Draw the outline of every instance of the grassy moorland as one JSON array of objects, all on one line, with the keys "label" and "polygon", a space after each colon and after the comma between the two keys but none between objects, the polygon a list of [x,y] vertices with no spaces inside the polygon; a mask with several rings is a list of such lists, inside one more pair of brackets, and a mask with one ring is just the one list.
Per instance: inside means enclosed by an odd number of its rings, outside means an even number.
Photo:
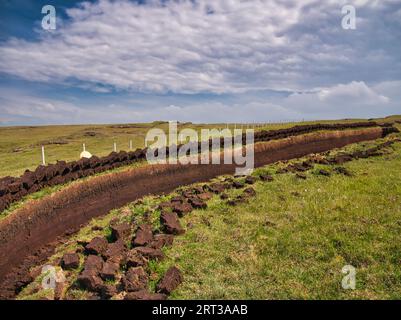
[{"label": "grassy moorland", "polygon": [[[170,265],[177,265],[184,273],[184,281],[170,298],[175,299],[400,299],[401,288],[401,143],[396,143],[381,156],[349,162],[343,166],[353,175],[349,177],[334,172],[334,166],[317,166],[306,174],[307,180],[297,179],[292,173],[280,174],[274,172],[284,164],[270,165],[256,170],[255,174],[266,172],[273,174],[274,182],[258,182],[253,186],[258,194],[247,203],[232,207],[216,196],[208,202],[208,209],[196,210],[180,220],[187,233],[175,238],[174,245],[165,249],[166,259],[160,263],[151,263],[151,289]],[[112,218],[141,222],[146,211],[151,213],[150,219],[155,228],[159,227],[159,211],[155,209],[156,205],[170,196],[147,197],[140,203],[133,203],[92,222],[58,248],[55,255],[48,262],[54,264],[64,253],[76,249],[76,240],[89,240],[96,235],[108,235],[110,231],[107,226]],[[18,299],[34,299],[53,295],[52,291],[40,290],[40,277],[21,292]],[[356,267],[356,290],[345,290],[341,288],[342,269],[346,264]],[[66,291],[66,298],[84,299],[88,296],[84,290],[74,289]],[[379,142],[368,142],[348,146],[340,150],[365,149]],[[68,283],[73,283],[80,269],[66,275]],[[332,174],[328,177],[316,174],[321,167]],[[240,191],[232,190],[228,192],[232,196]]]},{"label": "grassy moorland", "polygon": [[[172,297],[178,299],[386,299],[401,299],[401,145],[397,144],[395,153],[381,158],[355,161],[346,165],[354,177],[346,177],[337,174],[327,177],[316,175],[312,169],[306,181],[297,179],[292,174],[276,175],[273,183],[260,183],[256,185],[257,196],[250,204],[231,208],[216,198],[207,209],[184,218],[185,223],[193,225],[184,236],[178,238],[168,253],[167,265],[174,263],[184,270],[185,280]],[[352,265],[357,269],[356,290],[345,290],[341,288],[342,268],[346,265]],[[267,168],[261,171],[272,171]]]},{"label": "grassy moorland", "polygon": [[[145,136],[150,128],[160,128],[167,132],[168,122],[155,122],[150,123],[125,124],[117,125],[79,125],[12,127],[0,127],[0,177],[7,176],[19,176],[27,169],[34,170],[41,162],[41,145],[45,146],[46,159],[47,163],[54,163],[58,160],[70,161],[79,159],[79,155],[82,150],[82,144],[85,143],[88,151],[97,156],[105,156],[113,150],[113,143],[116,142],[117,150],[128,150],[131,139],[133,149],[144,147]],[[203,124],[181,123],[177,129],[192,128],[198,130],[205,128],[226,128],[228,124]],[[290,127],[299,124],[309,124],[317,122],[304,122],[302,123],[274,123],[261,125],[254,129],[276,129]],[[329,123],[359,121],[363,119],[318,121],[320,123]],[[229,129],[252,127],[255,125],[230,124]],[[384,119],[387,121],[401,119],[398,115]]]}]

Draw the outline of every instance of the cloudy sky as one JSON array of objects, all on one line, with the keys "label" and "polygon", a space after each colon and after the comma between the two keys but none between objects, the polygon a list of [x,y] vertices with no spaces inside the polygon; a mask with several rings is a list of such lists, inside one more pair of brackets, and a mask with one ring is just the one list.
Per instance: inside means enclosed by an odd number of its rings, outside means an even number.
[{"label": "cloudy sky", "polygon": [[[202,122],[250,122],[359,117],[367,118],[401,113],[401,0],[135,0],[103,0],[86,2],[67,0],[1,0],[0,5],[0,125],[39,124],[142,122],[157,120],[172,120]],[[41,28],[42,6],[50,4],[56,8],[56,30],[48,31]],[[355,6],[357,18],[355,30],[344,30],[341,23],[343,18],[342,7],[347,4]]]}]

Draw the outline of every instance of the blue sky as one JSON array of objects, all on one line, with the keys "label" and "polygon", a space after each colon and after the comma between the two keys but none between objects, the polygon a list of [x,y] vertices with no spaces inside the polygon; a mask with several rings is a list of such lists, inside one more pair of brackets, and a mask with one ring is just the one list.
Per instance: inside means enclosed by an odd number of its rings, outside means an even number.
[{"label": "blue sky", "polygon": [[[159,120],[172,120],[202,122],[251,122],[360,117],[368,118],[401,113],[401,0],[246,0],[197,0],[156,0],[140,1],[118,0],[82,1],[60,0],[2,0],[0,4],[0,125],[141,122]],[[49,32],[41,28],[42,6],[50,3],[56,8],[57,29]],[[341,9],[344,4],[355,5],[357,17],[357,30],[344,30],[341,25],[342,17]]]}]

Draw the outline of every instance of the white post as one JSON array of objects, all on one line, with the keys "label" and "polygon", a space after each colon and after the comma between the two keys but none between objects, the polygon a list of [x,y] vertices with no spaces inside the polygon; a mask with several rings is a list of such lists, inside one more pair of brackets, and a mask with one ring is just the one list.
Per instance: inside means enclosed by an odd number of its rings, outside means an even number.
[{"label": "white post", "polygon": [[86,147],[84,142],[83,144],[83,152],[87,151],[86,150]]},{"label": "white post", "polygon": [[45,159],[45,155],[44,146],[41,147],[42,153],[42,165],[46,165]]},{"label": "white post", "polygon": [[130,140],[129,143],[129,148],[131,151],[133,146],[132,145],[132,140]]},{"label": "white post", "polygon": [[117,148],[116,143],[115,141],[113,144],[113,151],[116,152],[117,152]]}]

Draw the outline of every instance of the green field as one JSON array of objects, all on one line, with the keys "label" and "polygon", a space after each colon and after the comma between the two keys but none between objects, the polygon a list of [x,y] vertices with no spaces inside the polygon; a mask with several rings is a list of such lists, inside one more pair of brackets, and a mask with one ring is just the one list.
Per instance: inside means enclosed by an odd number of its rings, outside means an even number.
[{"label": "green field", "polygon": [[[113,151],[113,143],[116,142],[117,151],[123,150],[128,151],[131,139],[133,149],[144,147],[145,136],[150,128],[160,128],[167,132],[168,122],[155,122],[153,123],[143,123],[119,125],[87,125],[19,127],[0,127],[0,176],[19,176],[27,169],[34,170],[41,162],[41,146],[45,145],[46,162],[54,163],[58,160],[72,161],[78,160],[84,142],[88,151],[97,156],[104,156]],[[181,123],[177,129],[192,128],[199,130],[203,128],[226,128],[228,124],[203,124]],[[308,124],[317,122],[305,122],[303,123],[276,123],[264,124],[255,128],[256,130],[265,129],[275,129],[291,127],[297,124]],[[254,127],[254,124],[229,124],[229,129]],[[327,123],[361,121],[360,120],[347,120],[317,121],[321,123]],[[395,116],[385,119],[388,121],[401,118],[400,116]]]},{"label": "green field", "polygon": [[[178,299],[401,299],[401,147],[399,143],[394,154],[382,158],[356,161],[345,165],[355,176],[350,178],[334,174],[328,178],[309,173],[306,181],[296,179],[292,174],[276,175],[274,183],[259,183],[256,187],[258,195],[250,204],[232,208],[216,199],[206,211],[199,211],[185,218],[185,224],[191,223],[194,227],[176,241],[168,253],[169,258],[161,268],[175,263],[184,271],[185,280],[172,297]],[[342,269],[346,264],[356,267],[356,290],[345,290],[341,288]]]},{"label": "green field", "polygon": [[[176,264],[184,273],[184,281],[170,298],[175,299],[401,299],[401,143],[395,143],[383,156],[352,161],[344,165],[352,174],[351,178],[335,173],[333,166],[317,166],[307,173],[307,180],[296,179],[294,174],[274,174],[282,164],[274,164],[259,169],[254,173],[267,172],[273,174],[274,182],[257,182],[254,187],[258,195],[248,203],[233,207],[229,206],[216,195],[209,203],[206,210],[197,210],[180,220],[187,230],[185,234],[176,238],[173,247],[165,249],[166,258],[162,263],[151,263],[153,286],[169,266]],[[153,208],[168,197],[146,197],[142,204],[133,204],[112,212],[105,217],[93,221],[59,248],[49,262],[55,262],[63,253],[75,249],[76,240],[89,240],[96,235],[107,233],[107,228],[103,231],[93,231],[92,226],[107,226],[112,218],[117,217],[125,219],[135,217],[139,224],[145,211],[152,212],[151,219],[157,229],[159,212]],[[356,267],[356,290],[345,290],[341,287],[342,269],[346,264]],[[19,295],[20,300],[51,296],[52,292],[38,291],[39,278]],[[368,142],[349,146],[340,150],[365,149],[379,142]],[[81,299],[86,298],[86,293],[80,290],[71,290],[67,297]],[[330,177],[318,175],[317,170],[323,167],[331,173]],[[68,281],[73,282],[77,273],[69,274]],[[229,194],[234,195],[239,190],[230,190]]]}]

